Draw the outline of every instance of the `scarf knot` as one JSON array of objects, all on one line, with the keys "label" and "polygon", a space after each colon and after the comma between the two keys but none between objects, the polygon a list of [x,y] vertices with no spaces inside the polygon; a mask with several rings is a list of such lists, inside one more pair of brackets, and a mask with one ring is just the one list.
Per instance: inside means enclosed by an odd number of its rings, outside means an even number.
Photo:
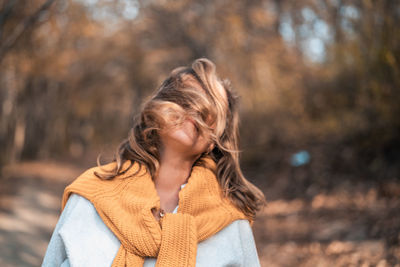
[{"label": "scarf knot", "polygon": [[[156,266],[170,267],[196,266],[197,243],[213,235],[234,221],[240,219],[247,219],[252,223],[252,219],[247,217],[224,196],[215,174],[216,163],[210,158],[206,157],[205,160],[211,169],[198,165],[193,167],[186,186],[179,191],[178,213],[167,213],[157,221],[152,212],[153,208],[160,209],[160,199],[157,193],[154,182],[145,168],[141,169],[138,163],[134,162],[130,169],[125,173],[110,180],[102,180],[94,175],[94,171],[101,172],[98,166],[88,169],[64,189],[62,208],[63,209],[71,193],[77,193],[91,201],[102,220],[120,241],[121,245],[113,262],[112,266],[143,266],[146,257],[157,258]],[[117,162],[112,162],[101,167],[105,169],[114,169]],[[132,162],[128,161],[124,162],[123,169],[129,166]],[[131,174],[139,170],[136,176],[126,178]]]}]

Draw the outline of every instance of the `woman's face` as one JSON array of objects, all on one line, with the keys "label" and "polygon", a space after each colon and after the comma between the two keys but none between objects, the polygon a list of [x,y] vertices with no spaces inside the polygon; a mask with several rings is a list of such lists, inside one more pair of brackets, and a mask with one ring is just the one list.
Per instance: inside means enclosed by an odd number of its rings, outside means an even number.
[{"label": "woman's face", "polygon": [[[168,130],[164,130],[160,132],[160,137],[164,147],[168,147],[168,149],[173,149],[182,153],[184,153],[188,156],[196,156],[208,150],[208,149],[212,149],[214,145],[211,138],[208,133],[201,134],[198,132],[194,120],[187,118],[185,122],[181,125],[174,128],[169,128]],[[192,86],[194,86],[200,90],[203,90],[199,84],[196,81],[192,80],[188,82],[190,82]],[[227,101],[225,89],[221,86],[220,92]],[[215,127],[215,124],[212,124],[211,127]]]},{"label": "woman's face", "polygon": [[198,155],[204,152],[208,149],[211,144],[211,138],[205,134],[200,135],[196,128],[194,121],[193,122],[189,117],[183,124],[174,128],[170,128],[166,130],[160,132],[160,137],[164,147],[183,153],[187,156],[193,156]]}]

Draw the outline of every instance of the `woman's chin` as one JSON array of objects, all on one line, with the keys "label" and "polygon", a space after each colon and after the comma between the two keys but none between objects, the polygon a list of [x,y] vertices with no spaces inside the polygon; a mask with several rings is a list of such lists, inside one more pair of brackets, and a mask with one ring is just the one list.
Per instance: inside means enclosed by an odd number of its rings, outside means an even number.
[{"label": "woman's chin", "polygon": [[179,138],[176,143],[176,149],[190,155],[194,155],[193,156],[201,154],[205,149],[203,145],[200,144],[194,140],[187,137],[185,138]]},{"label": "woman's chin", "polygon": [[165,145],[169,145],[178,151],[180,151],[183,153],[195,156],[200,154],[205,150],[207,145],[204,141],[204,139],[197,135],[192,129],[188,128],[179,129],[174,131],[169,132],[168,135],[164,136],[163,140]]}]

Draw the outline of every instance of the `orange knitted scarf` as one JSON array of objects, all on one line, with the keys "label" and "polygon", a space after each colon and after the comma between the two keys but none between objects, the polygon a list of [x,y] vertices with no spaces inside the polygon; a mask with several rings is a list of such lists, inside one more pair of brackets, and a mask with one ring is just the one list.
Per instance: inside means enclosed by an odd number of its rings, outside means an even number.
[{"label": "orange knitted scarf", "polygon": [[[193,166],[186,185],[179,193],[179,200],[177,213],[166,213],[158,222],[154,217],[151,209],[160,209],[160,200],[151,177],[144,166],[140,170],[137,162],[126,161],[123,165],[124,170],[132,164],[131,168],[124,173],[111,180],[103,180],[93,175],[94,171],[102,172],[97,166],[87,170],[65,188],[62,201],[63,210],[71,193],[76,193],[91,201],[103,221],[119,240],[121,245],[111,266],[143,266],[145,257],[157,258],[156,266],[169,267],[196,266],[197,243],[213,235],[234,221],[240,219],[248,219],[252,226],[253,220],[247,217],[227,199],[223,196],[221,188],[215,175],[216,164],[211,158],[205,157],[206,162],[213,168],[211,169],[201,166]],[[111,170],[116,167],[116,162],[111,162],[101,167]],[[138,170],[138,174],[132,177],[127,177]]]}]

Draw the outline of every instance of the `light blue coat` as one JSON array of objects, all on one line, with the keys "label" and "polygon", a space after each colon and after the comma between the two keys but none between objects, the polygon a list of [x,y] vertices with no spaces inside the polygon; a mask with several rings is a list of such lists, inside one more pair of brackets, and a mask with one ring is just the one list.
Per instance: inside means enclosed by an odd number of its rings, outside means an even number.
[{"label": "light blue coat", "polygon": [[[120,246],[120,242],[112,232],[104,223],[91,202],[82,196],[75,194],[71,194],[59,219],[51,238],[45,255],[43,261],[42,266],[47,267],[53,267],[57,266],[68,267],[78,267],[82,266],[89,267],[94,266],[98,267],[107,266],[111,266],[113,260]],[[235,267],[259,267],[260,265],[251,226],[247,220],[236,220],[214,235],[209,238],[198,243],[196,262],[196,267],[222,267],[226,266]],[[156,262],[156,258],[145,258],[144,267],[154,267]],[[177,212],[178,205],[173,212]]]}]

